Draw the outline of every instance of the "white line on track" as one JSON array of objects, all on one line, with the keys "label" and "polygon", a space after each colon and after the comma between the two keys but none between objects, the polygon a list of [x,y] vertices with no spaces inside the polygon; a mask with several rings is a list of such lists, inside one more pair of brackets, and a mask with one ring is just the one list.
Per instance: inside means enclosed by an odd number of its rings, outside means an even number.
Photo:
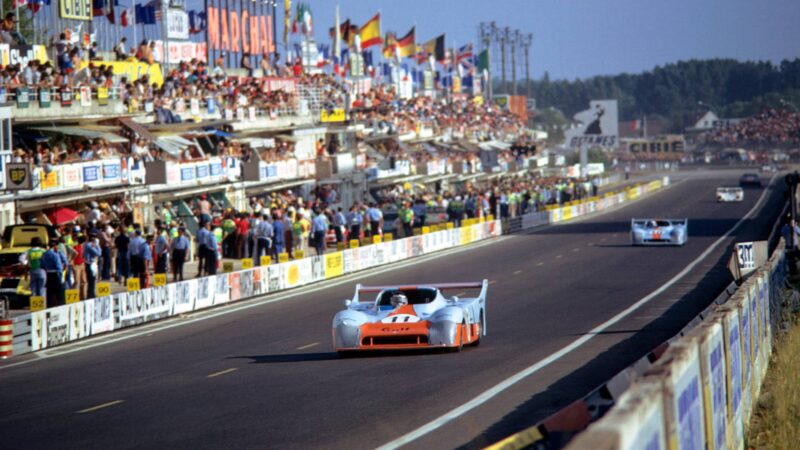
[{"label": "white line on track", "polygon": [[581,249],[577,248],[573,248],[572,250],[573,252],[577,252]]},{"label": "white line on track", "polygon": [[207,375],[207,378],[213,378],[229,373],[236,371],[239,368],[230,368],[224,370]]},{"label": "white line on track", "polygon": [[[756,204],[731,228],[722,236],[715,241],[702,253],[681,271],[661,286],[616,315],[596,327],[580,338],[543,359],[507,378],[491,388],[483,392],[471,400],[426,424],[381,446],[376,450],[385,450],[396,449],[432,432],[487,402],[514,385],[544,368],[575,350],[603,331],[614,325],[662,293],[689,273],[758,210],[764,202],[769,189],[764,189]],[[771,185],[774,175],[767,186]]]},{"label": "white line on track", "polygon": [[319,345],[319,342],[315,342],[313,343],[296,348],[296,350],[303,350]]},{"label": "white line on track", "polygon": [[564,255],[560,254],[556,256],[556,260],[557,259],[563,258],[563,256]]},{"label": "white line on track", "polygon": [[75,413],[81,414],[91,412],[118,404],[122,403],[125,401],[123,400],[116,400],[114,401],[113,401],[102,404],[96,406],[81,410],[80,410]]},{"label": "white line on track", "polygon": [[542,262],[539,262],[535,265],[538,266],[542,266],[546,263]]},{"label": "white line on track", "polygon": [[517,275],[522,273],[522,270],[517,270],[512,273],[515,275]]}]

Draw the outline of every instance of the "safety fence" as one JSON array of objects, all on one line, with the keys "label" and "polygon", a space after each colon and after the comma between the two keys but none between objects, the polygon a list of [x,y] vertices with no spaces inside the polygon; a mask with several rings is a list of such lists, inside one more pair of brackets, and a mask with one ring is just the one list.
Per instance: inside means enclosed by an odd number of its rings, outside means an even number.
[{"label": "safety fence", "polygon": [[744,437],[766,373],[776,330],[781,322],[784,300],[782,289],[786,276],[785,243],[782,238],[770,259],[740,286],[733,283],[677,335],[661,345],[585,397],[571,404],[534,426],[492,445],[490,449],[561,448],[566,445],[569,450],[596,449],[744,449]]},{"label": "safety fence", "polygon": [[503,221],[503,234],[514,233],[539,226],[567,221],[589,214],[601,211],[620,204],[637,199],[642,196],[660,189],[670,184],[669,176],[643,184],[639,184],[618,191],[605,193],[603,196],[589,197],[585,199],[568,202],[562,205],[549,205],[541,211],[529,213]]},{"label": "safety fence", "polygon": [[[446,224],[423,228],[421,235],[401,239],[384,241],[361,247],[264,266],[91,299],[17,316],[13,320],[13,354],[18,355],[50,348],[92,336],[186,313],[298,287],[367,269],[464,245],[509,233],[508,221],[475,219],[464,220],[461,228]],[[564,221],[624,203],[656,190],[669,183],[669,179],[665,178],[607,194],[601,198],[593,198],[541,212],[518,217],[513,220],[526,228]]]}]

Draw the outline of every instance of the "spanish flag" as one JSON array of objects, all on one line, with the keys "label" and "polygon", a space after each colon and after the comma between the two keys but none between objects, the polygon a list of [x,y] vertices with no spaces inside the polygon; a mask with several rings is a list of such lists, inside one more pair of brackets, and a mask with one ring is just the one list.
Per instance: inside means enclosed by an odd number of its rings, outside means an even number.
[{"label": "spanish flag", "polygon": [[415,27],[412,27],[411,29],[404,37],[397,39],[396,45],[399,49],[400,58],[413,56],[416,52],[415,33]]},{"label": "spanish flag", "polygon": [[373,46],[380,45],[384,42],[381,37],[380,22],[380,13],[378,13],[363,26],[360,28],[359,34],[361,41],[361,49],[364,50]]}]

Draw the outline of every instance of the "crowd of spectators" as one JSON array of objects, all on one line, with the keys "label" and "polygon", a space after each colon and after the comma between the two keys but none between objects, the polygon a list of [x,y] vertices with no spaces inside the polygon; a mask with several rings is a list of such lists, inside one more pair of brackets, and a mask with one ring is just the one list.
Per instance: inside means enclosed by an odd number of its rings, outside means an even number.
[{"label": "crowd of spectators", "polygon": [[800,144],[800,113],[782,109],[768,109],[762,113],[731,125],[708,132],[704,137],[706,144],[729,146],[754,145],[761,146],[796,147]]}]

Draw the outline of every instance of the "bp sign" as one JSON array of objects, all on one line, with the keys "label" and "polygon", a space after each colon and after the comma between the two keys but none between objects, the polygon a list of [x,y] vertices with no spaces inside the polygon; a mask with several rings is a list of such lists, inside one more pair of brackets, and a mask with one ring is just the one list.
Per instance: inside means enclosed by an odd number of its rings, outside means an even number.
[{"label": "bp sign", "polygon": [[6,167],[6,189],[11,190],[29,190],[32,188],[31,169],[30,165],[23,163],[9,163]]}]

